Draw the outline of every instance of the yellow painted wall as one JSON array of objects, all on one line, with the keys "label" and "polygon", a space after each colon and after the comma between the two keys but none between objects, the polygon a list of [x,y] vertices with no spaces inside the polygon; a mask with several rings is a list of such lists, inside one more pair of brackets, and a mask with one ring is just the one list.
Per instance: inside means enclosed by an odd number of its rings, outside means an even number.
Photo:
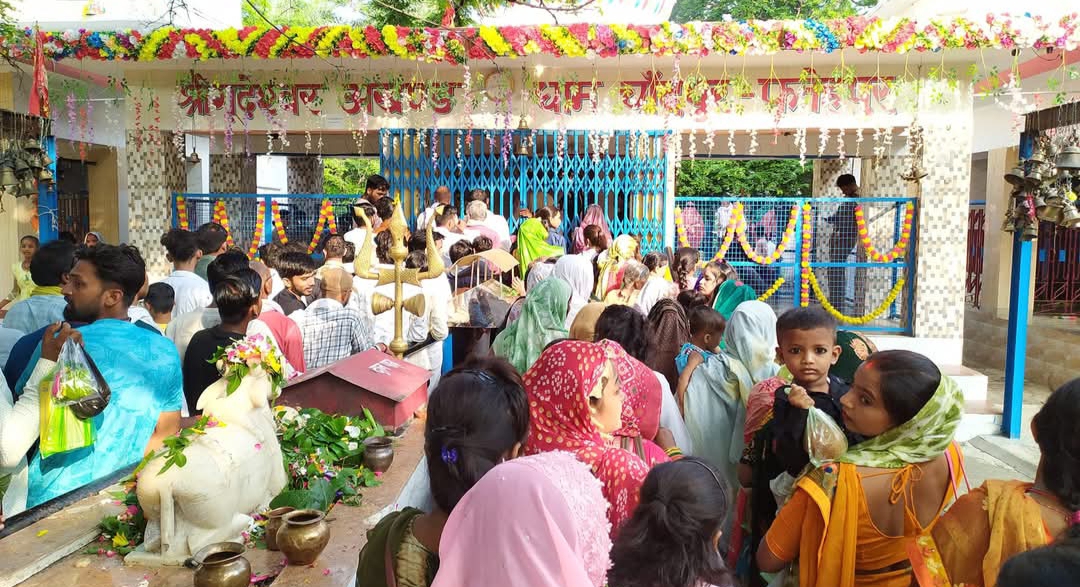
[{"label": "yellow painted wall", "polygon": [[[95,145],[86,150],[89,199],[89,230],[102,233],[107,242],[115,243],[119,242],[119,228],[117,151],[108,147]],[[57,140],[57,150],[59,157],[78,160],[81,154],[76,144],[70,141]]]}]

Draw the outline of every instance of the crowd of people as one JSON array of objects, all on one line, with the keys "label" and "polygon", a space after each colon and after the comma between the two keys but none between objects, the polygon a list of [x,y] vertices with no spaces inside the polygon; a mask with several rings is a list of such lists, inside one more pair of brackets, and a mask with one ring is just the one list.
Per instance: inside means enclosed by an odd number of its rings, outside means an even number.
[{"label": "crowd of people", "polygon": [[[477,189],[457,208],[449,189],[440,186],[402,243],[387,228],[395,211],[385,179],[372,175],[347,233],[326,235],[316,257],[297,244],[268,243],[254,260],[227,245],[226,229],[210,222],[194,231],[172,229],[160,238],[173,271],[151,284],[139,250],[89,234],[84,244],[23,238],[0,340],[4,371],[0,401],[0,467],[14,475],[3,506],[9,514],[41,503],[138,461],[179,429],[181,417],[196,414],[200,393],[220,376],[209,357],[238,338],[261,333],[281,350],[290,378],[370,349],[386,350],[394,334],[393,315],[370,310],[376,293],[393,297],[393,284],[378,285],[363,268],[392,265],[391,249],[407,247],[407,267],[427,272],[429,247],[441,255],[448,272],[406,287],[404,296],[424,295],[421,315],[405,314],[406,358],[432,373],[423,434],[431,508],[405,508],[387,515],[371,530],[359,560],[356,584],[363,587],[497,585],[648,587],[765,586],[1050,585],[1053,576],[1076,576],[1080,532],[1080,443],[1069,429],[1080,415],[1080,379],[1057,390],[1032,424],[1043,456],[1035,482],[991,481],[965,493],[963,457],[953,438],[962,417],[963,394],[930,358],[910,351],[878,351],[867,337],[842,329],[821,306],[796,307],[777,314],[728,262],[703,260],[693,248],[647,252],[633,235],[613,235],[601,207],[590,205],[578,227],[568,231],[558,207],[518,211],[514,223],[490,209],[489,195]],[[45,458],[33,447],[40,433],[38,412],[61,349],[68,339],[82,344],[112,388],[112,400],[98,420],[95,446]],[[490,346],[441,375],[452,296],[488,279],[500,280],[520,294]],[[505,250],[517,260],[513,270],[478,275],[458,262],[491,248]]]}]

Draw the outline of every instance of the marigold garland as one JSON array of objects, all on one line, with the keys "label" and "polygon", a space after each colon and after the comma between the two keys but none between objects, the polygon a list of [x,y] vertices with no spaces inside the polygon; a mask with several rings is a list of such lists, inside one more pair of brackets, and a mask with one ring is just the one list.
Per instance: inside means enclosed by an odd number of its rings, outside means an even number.
[{"label": "marigold garland", "polygon": [[810,269],[809,273],[809,280],[815,294],[825,310],[839,321],[847,324],[858,325],[866,324],[880,316],[888,307],[894,303],[905,283],[904,277],[899,279],[891,290],[886,298],[880,305],[864,316],[858,317],[847,316],[838,311],[828,300],[822,290],[814,272]]},{"label": "marigold garland", "polygon": [[682,218],[682,209],[676,206],[675,211],[675,224],[678,241],[681,247],[691,247],[684,227],[684,222]]},{"label": "marigold garland", "polygon": [[320,208],[319,217],[312,239],[308,247],[308,253],[312,254],[317,247],[325,228],[329,228],[330,233],[333,234],[337,232],[336,220],[332,203],[329,199],[324,199],[321,204]]},{"label": "marigold garland", "polygon": [[263,233],[265,225],[265,201],[259,201],[257,209],[255,229],[253,239],[249,247],[247,255],[250,259],[255,259],[258,253],[258,249],[262,242]]},{"label": "marigold garland", "polygon": [[869,259],[874,262],[885,263],[892,262],[897,259],[905,256],[911,239],[914,210],[914,204],[910,202],[906,206],[900,238],[888,253],[883,254],[876,250],[870,239],[864,212],[862,205],[857,205],[855,209],[855,217],[860,239]]},{"label": "marigold garland", "polygon": [[215,204],[212,217],[213,222],[220,225],[225,229],[227,237],[226,242],[229,248],[235,247],[225,203],[223,200],[218,200]]},{"label": "marigold garland", "polygon": [[176,196],[176,208],[177,212],[178,228],[186,231],[190,230],[190,223],[188,215],[186,199],[182,196]]},{"label": "marigold garland", "polygon": [[785,280],[783,277],[779,277],[766,291],[757,298],[759,302],[760,301],[764,302],[777,292],[781,288],[785,282]]},{"label": "marigold garland", "polygon": [[271,201],[272,223],[275,228],[279,242],[283,244],[288,243],[288,239],[281,216],[279,204],[276,200]]},{"label": "marigold garland", "polygon": [[[829,53],[846,49],[892,54],[960,49],[970,50],[1022,49],[1074,51],[1080,44],[1080,17],[1075,12],[1056,19],[1025,15],[991,14],[977,20],[960,17],[919,22],[903,17],[886,18],[859,16],[827,20],[730,21],[676,24],[620,25],[577,23],[569,25],[537,25],[464,27],[451,29],[359,26],[275,27],[264,25],[222,30],[164,27],[145,33],[135,30],[105,31],[74,30],[43,32],[45,56],[50,59],[129,60],[147,61],[197,59],[350,57],[354,58],[395,57],[417,61],[462,63],[467,55],[479,59],[497,57],[519,58],[537,54],[559,57],[616,57],[624,55],[768,55],[783,51],[813,51]],[[0,39],[0,46],[15,58],[26,58],[33,50],[33,29],[23,27]]]},{"label": "marigold garland", "polygon": [[813,217],[811,205],[807,202],[803,207],[802,253],[800,261],[800,306],[805,307],[809,306],[810,280],[811,271],[810,266],[813,227],[812,222]]},{"label": "marigold garland", "polygon": [[799,216],[799,209],[797,205],[793,206],[789,214],[789,218],[781,240],[774,252],[767,256],[758,255],[747,239],[747,225],[740,205],[738,209],[739,219],[737,229],[737,233],[740,245],[749,258],[754,262],[763,265],[770,265],[781,259],[783,254],[793,239]]}]

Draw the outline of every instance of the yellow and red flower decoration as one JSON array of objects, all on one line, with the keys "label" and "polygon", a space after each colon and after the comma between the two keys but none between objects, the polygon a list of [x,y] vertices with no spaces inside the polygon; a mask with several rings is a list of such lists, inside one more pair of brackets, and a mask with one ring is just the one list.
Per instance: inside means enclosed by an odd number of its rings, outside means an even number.
[{"label": "yellow and red flower decoration", "polygon": [[272,221],[274,227],[279,241],[283,244],[288,243],[288,239],[281,216],[280,208],[277,201],[273,200],[271,203]]},{"label": "yellow and red flower decoration", "polygon": [[[910,19],[857,16],[832,20],[772,21],[727,21],[707,23],[624,25],[578,23],[567,25],[482,26],[478,28],[437,28],[321,26],[277,28],[265,25],[219,30],[164,27],[145,33],[134,30],[45,32],[44,52],[49,59],[130,60],[146,61],[256,58],[260,59],[359,58],[395,57],[426,62],[462,63],[467,59],[518,58],[536,55],[585,58],[630,55],[756,55],[790,51],[831,52],[846,49],[892,54],[939,51],[945,49],[1055,49],[1071,51],[1080,46],[1080,16],[1074,13],[1055,19],[1036,16],[988,15],[979,21],[961,17],[917,22]],[[0,46],[17,59],[32,52],[32,29],[19,29],[0,41]]]},{"label": "yellow and red flower decoration", "polygon": [[324,199],[321,204],[318,221],[312,238],[308,246],[308,254],[313,253],[317,247],[325,229],[328,228],[331,233],[337,233],[337,227],[333,206],[329,199]]},{"label": "yellow and red flower decoration", "polygon": [[220,225],[225,229],[227,237],[226,241],[229,248],[235,247],[225,203],[223,200],[218,200],[215,204],[212,217],[212,222]]},{"label": "yellow and red flower decoration", "polygon": [[266,206],[265,202],[260,200],[257,208],[255,229],[253,238],[248,250],[247,255],[249,259],[253,259],[257,256],[259,247],[262,244],[263,232],[265,225],[265,216]]},{"label": "yellow and red flower decoration", "polygon": [[186,231],[190,229],[190,224],[187,207],[186,199],[182,196],[177,195],[176,199],[177,223],[178,228]]},{"label": "yellow and red flower decoration", "polygon": [[889,263],[905,256],[911,239],[914,211],[914,203],[909,202],[906,206],[899,240],[889,252],[883,254],[876,250],[871,242],[863,208],[858,204],[855,209],[855,218],[860,239],[869,259],[874,262]]}]

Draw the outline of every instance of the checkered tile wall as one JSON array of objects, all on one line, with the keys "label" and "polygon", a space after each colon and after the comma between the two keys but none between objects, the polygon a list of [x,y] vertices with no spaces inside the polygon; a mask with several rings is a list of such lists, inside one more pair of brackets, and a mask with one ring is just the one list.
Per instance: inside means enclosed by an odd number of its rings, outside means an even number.
[{"label": "checkered tile wall", "polygon": [[302,157],[289,157],[287,170],[288,176],[288,192],[302,194],[323,193],[323,167],[322,162],[319,158],[312,156],[304,156]]},{"label": "checkered tile wall", "polygon": [[164,249],[160,244],[160,237],[171,225],[170,194],[175,191],[184,191],[186,184],[184,164],[175,150],[170,148],[169,137],[163,133],[160,138],[145,131],[139,133],[128,131],[127,136],[126,162],[128,186],[130,197],[129,226],[129,243],[138,247],[146,262],[148,271],[152,278],[166,275],[170,268]]},{"label": "checkered tile wall", "polygon": [[254,156],[234,155],[215,155],[211,155],[210,172],[210,192],[215,193],[257,193],[256,168],[256,160]]}]

